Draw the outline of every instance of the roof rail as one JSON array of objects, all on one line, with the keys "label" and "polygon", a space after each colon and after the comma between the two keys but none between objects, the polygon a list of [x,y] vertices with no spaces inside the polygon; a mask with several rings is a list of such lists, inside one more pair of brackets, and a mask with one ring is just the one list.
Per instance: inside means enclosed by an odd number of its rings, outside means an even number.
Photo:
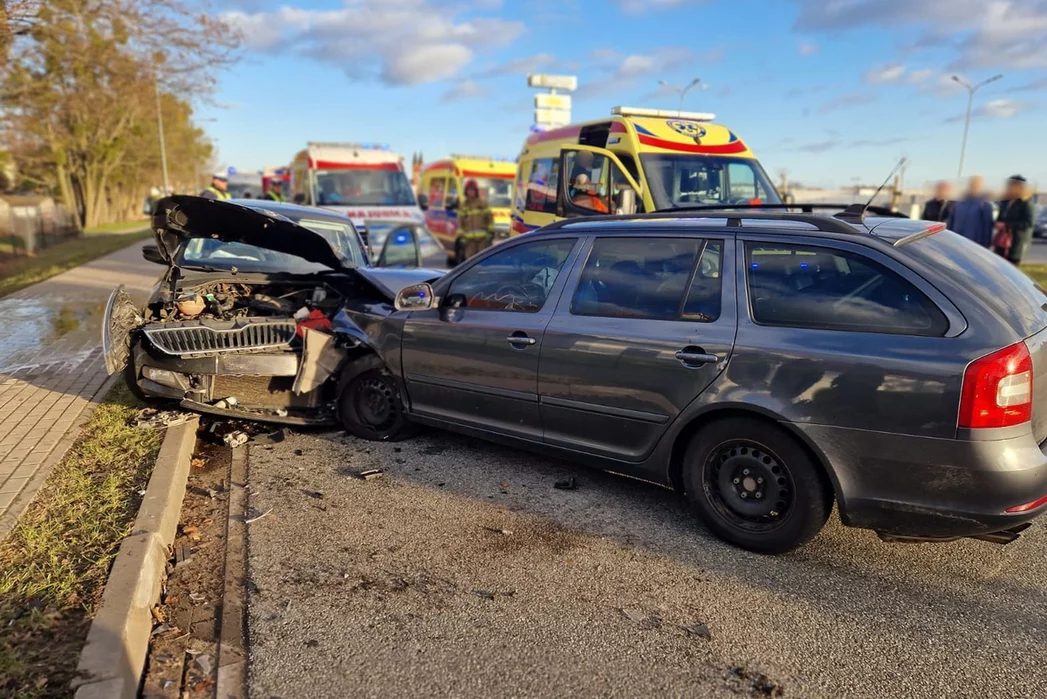
[{"label": "roof rail", "polygon": [[[812,226],[816,231],[852,235],[860,232],[856,227],[839,218],[811,213],[800,213],[769,211],[738,211],[734,210],[749,208],[757,209],[761,206],[747,206],[709,207],[699,207],[670,209],[640,214],[587,216],[579,218],[567,218],[545,226],[541,230],[555,230],[580,221],[622,221],[670,219],[727,219],[727,227],[742,227],[742,220],[786,221],[804,223]],[[781,209],[787,205],[771,205]],[[828,208],[841,208],[837,206]]]}]

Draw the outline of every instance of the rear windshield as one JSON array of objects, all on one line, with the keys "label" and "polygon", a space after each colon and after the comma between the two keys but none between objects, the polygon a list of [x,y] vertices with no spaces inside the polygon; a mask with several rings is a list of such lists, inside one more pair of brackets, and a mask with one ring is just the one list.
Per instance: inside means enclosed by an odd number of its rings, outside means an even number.
[{"label": "rear windshield", "polygon": [[983,304],[1010,324],[1022,338],[1031,336],[1047,326],[1047,312],[1042,308],[1047,301],[1047,292],[1012,264],[985,248],[951,231],[945,231],[906,244],[899,249],[931,267],[938,269],[953,279],[958,280]]}]

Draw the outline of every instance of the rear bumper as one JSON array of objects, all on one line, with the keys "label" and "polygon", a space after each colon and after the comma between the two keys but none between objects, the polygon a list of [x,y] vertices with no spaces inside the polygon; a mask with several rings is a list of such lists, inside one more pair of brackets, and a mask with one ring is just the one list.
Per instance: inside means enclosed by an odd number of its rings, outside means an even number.
[{"label": "rear bumper", "polygon": [[904,537],[947,538],[973,536],[1008,530],[1032,520],[1047,510],[1047,501],[1020,513],[1007,510],[1036,501],[1047,494],[1047,456],[1029,432],[996,440],[974,441],[907,436],[819,426],[796,426],[818,445],[828,445],[825,454],[836,478],[841,517],[846,524]]}]

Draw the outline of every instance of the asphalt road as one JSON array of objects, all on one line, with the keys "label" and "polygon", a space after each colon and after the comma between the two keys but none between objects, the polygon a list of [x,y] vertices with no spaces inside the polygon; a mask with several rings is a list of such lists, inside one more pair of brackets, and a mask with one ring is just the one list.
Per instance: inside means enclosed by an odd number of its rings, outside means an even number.
[{"label": "asphalt road", "polygon": [[[905,697],[1042,697],[1047,677],[1047,525],[1039,521],[1018,541],[1005,547],[972,541],[933,545],[883,544],[870,532],[845,529],[835,517],[816,540],[792,556],[762,557],[723,545],[703,529],[674,494],[650,485],[448,435],[429,432],[399,445],[366,443],[340,434],[295,435],[271,447],[252,447],[249,460],[250,505],[254,515],[270,512],[248,526],[251,698],[449,696],[463,697],[664,696]],[[351,475],[366,468],[384,468],[384,477],[365,481]],[[574,475],[581,486],[575,491],[556,490],[555,481]]]}]

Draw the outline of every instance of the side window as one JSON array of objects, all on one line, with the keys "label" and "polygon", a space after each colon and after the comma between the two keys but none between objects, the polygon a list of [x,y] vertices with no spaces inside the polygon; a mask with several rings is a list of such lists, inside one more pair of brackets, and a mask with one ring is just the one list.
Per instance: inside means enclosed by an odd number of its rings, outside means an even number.
[{"label": "side window", "polygon": [[556,201],[559,170],[559,160],[548,158],[550,159],[538,159],[534,161],[530,172],[526,190],[525,209],[531,211],[556,214]]},{"label": "side window", "polygon": [[568,171],[567,194],[570,204],[579,209],[595,214],[608,214],[614,209],[611,197],[611,170],[616,168],[606,156],[587,151],[567,152],[566,165]]},{"label": "side window", "polygon": [[522,312],[537,312],[541,310],[555,281],[577,239],[558,239],[517,245],[500,251],[475,264],[452,282],[445,301],[450,305],[470,308]]},{"label": "side window", "polygon": [[458,202],[458,182],[457,178],[452,176],[447,181],[444,205],[449,209],[454,208]]},{"label": "side window", "polygon": [[435,177],[430,181],[429,192],[429,207],[443,208],[444,203],[444,187],[445,181],[443,178]]},{"label": "side window", "polygon": [[871,332],[925,336],[942,336],[949,325],[943,313],[912,284],[878,263],[858,254],[823,247],[748,243],[746,247],[748,290],[752,315],[755,322],[768,325],[861,332]]},{"label": "side window", "polygon": [[381,265],[387,267],[416,267],[418,263],[418,249],[414,234],[411,229],[406,227],[393,230],[387,239],[382,254]]},{"label": "side window", "polygon": [[575,315],[663,320],[712,321],[720,316],[721,260],[722,241],[707,241],[691,238],[614,238],[597,239],[586,262],[571,304],[571,313]]}]

